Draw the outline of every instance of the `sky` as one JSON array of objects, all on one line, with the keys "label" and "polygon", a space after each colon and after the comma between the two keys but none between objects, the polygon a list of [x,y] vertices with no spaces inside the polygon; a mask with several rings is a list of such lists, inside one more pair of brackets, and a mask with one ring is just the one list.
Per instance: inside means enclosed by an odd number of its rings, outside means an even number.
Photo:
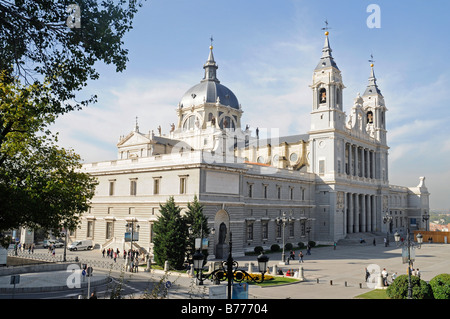
[{"label": "sky", "polygon": [[80,154],[85,163],[117,159],[117,139],[133,130],[137,116],[140,132],[156,131],[161,124],[163,134],[169,132],[170,124],[177,121],[176,108],[183,94],[202,79],[204,74],[203,65],[209,56],[210,37],[213,37],[214,57],[219,67],[217,74],[219,81],[235,93],[243,110],[242,125],[270,129],[277,125],[281,135],[303,134],[309,131],[312,106],[312,92],[311,88],[313,71],[321,56],[324,39],[325,20],[328,21],[330,43],[333,57],[342,73],[344,85],[344,110],[348,115],[358,93],[364,93],[370,73],[370,59],[373,54],[375,75],[388,109],[386,116],[389,151],[389,184],[411,187],[418,186],[420,176],[426,177],[425,183],[430,193],[430,209],[450,211],[449,191],[450,169],[450,118],[447,79],[450,69],[449,17],[450,1],[442,0],[421,1],[387,0],[322,0],[314,1],[292,0],[142,0],[143,4],[134,21],[134,27],[124,38],[125,46],[129,51],[129,61],[125,71],[116,74],[114,66],[97,63],[100,79],[89,82],[82,94],[98,94],[98,103],[58,118],[52,129],[59,132],[59,144]]}]

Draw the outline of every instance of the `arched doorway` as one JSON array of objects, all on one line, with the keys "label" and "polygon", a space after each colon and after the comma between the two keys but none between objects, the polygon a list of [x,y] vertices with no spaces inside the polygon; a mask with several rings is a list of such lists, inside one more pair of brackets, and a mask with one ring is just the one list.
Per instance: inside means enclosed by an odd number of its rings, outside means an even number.
[{"label": "arched doorway", "polygon": [[216,213],[214,221],[214,226],[215,230],[214,241],[215,244],[214,249],[214,254],[216,258],[221,259],[226,258],[228,251],[228,244],[230,229],[230,219],[229,215],[227,211],[222,209]]}]

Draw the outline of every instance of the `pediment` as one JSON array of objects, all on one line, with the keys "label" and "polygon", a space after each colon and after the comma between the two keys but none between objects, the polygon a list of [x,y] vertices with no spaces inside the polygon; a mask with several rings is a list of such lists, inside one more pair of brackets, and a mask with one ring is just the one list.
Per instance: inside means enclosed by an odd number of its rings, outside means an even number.
[{"label": "pediment", "polygon": [[139,132],[135,131],[133,131],[121,140],[119,142],[116,147],[132,146],[136,145],[147,144],[151,142],[151,140],[147,137]]}]

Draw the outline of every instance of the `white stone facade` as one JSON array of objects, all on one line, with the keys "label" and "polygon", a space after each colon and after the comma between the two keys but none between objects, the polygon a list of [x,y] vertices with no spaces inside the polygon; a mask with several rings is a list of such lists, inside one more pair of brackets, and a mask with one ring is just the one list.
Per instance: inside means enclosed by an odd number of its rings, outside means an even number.
[{"label": "white stone facade", "polygon": [[[312,93],[311,130],[303,134],[260,140],[259,134],[241,126],[242,108],[233,93],[218,82],[212,48],[205,66],[205,76],[201,83],[191,88],[181,100],[176,111],[178,118],[168,135],[157,132],[141,133],[138,126],[118,143],[118,159],[84,165],[83,169],[97,178],[99,183],[89,211],[84,216],[80,227],[70,239],[90,239],[104,247],[128,249],[130,244],[124,242],[125,225],[132,221],[140,226],[138,246],[152,252],[152,226],[158,217],[159,208],[171,195],[183,210],[197,195],[212,228],[217,231],[209,239],[211,257],[224,257],[216,254],[220,225],[225,224],[228,234],[233,233],[233,255],[241,255],[257,246],[269,249],[272,244],[283,245],[282,228],[275,220],[284,214],[290,218],[284,231],[286,244],[311,241],[331,243],[354,233],[375,232],[406,232],[406,227],[417,228],[424,227],[422,216],[429,212],[429,194],[422,177],[418,186],[411,188],[390,185],[388,178],[388,147],[386,141],[386,108],[384,98],[377,86],[372,66],[366,91],[355,99],[349,115],[344,112],[343,92],[345,88],[340,71],[332,57],[327,35],[322,57],[313,74]],[[385,216],[392,216],[390,223],[384,223]]]}]

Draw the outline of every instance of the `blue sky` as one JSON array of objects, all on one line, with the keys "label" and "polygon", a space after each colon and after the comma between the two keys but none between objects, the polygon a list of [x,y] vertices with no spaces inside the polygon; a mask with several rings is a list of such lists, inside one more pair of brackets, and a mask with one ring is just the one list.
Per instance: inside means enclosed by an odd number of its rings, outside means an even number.
[{"label": "blue sky", "polygon": [[[374,55],[376,76],[388,109],[387,120],[389,151],[389,179],[391,184],[405,186],[418,186],[420,176],[424,176],[431,195],[431,209],[449,209],[450,151],[450,118],[447,79],[450,69],[449,18],[450,2],[443,0],[424,1],[302,0],[147,0],[134,21],[134,29],[125,37],[125,45],[129,52],[129,62],[126,70],[118,75],[113,67],[99,63],[100,79],[89,84],[84,93],[98,95],[98,103],[59,118],[53,128],[59,132],[61,145],[75,150],[87,162],[116,159],[116,144],[120,135],[127,135],[132,129],[137,115],[141,132],[155,131],[160,124],[165,134],[169,131],[169,124],[177,120],[175,109],[183,94],[203,77],[203,65],[208,56],[210,39],[213,35],[214,57],[219,66],[218,79],[235,93],[244,110],[242,125],[249,124],[253,128],[271,128],[276,122],[281,135],[307,133],[310,125],[309,115],[312,104],[311,84],[313,71],[319,60],[324,39],[322,28],[326,19],[329,23],[330,42],[335,60],[342,73],[344,84],[344,109],[348,114],[358,92],[364,93],[370,70],[369,64],[370,54]],[[371,3],[380,7],[380,28],[369,28],[366,21],[372,13],[366,10]]]}]

